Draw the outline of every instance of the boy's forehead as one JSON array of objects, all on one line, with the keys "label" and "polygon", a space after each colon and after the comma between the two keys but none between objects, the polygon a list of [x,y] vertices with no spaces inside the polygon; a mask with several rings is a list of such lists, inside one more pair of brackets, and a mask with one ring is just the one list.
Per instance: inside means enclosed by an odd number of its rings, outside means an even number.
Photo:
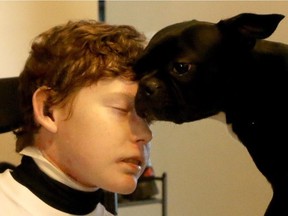
[{"label": "boy's forehead", "polygon": [[120,91],[137,91],[138,87],[138,82],[129,80],[122,79],[124,78],[117,77],[117,78],[110,79],[112,78],[106,79],[102,79],[97,82],[96,85],[97,86],[104,88],[107,88],[107,90],[111,91],[115,90],[116,91],[122,90]]},{"label": "boy's forehead", "polygon": [[126,80],[119,78],[111,78],[107,79],[101,79],[96,82],[92,85],[81,88],[77,95],[81,97],[85,95],[90,95],[93,97],[97,97],[115,99],[120,98],[134,101],[135,97],[138,87],[138,82],[127,80]]}]

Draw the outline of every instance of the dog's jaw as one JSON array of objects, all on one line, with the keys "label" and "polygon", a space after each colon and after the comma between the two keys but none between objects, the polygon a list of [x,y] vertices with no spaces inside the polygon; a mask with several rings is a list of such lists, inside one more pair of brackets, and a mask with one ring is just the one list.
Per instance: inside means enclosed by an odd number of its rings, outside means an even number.
[{"label": "dog's jaw", "polygon": [[221,110],[215,107],[213,110],[210,106],[209,109],[200,108],[202,109],[197,109],[191,105],[187,104],[178,103],[172,98],[165,98],[165,95],[159,96],[161,97],[152,98],[146,95],[146,94],[141,87],[136,95],[135,102],[135,107],[138,115],[147,120],[147,122],[160,121],[169,121],[178,124],[194,121],[209,117],[214,115],[220,112]]}]

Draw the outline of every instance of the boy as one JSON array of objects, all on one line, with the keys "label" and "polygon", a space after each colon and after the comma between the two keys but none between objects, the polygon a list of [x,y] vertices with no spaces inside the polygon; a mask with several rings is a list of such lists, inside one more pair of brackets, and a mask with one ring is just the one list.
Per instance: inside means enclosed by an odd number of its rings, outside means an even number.
[{"label": "boy", "polygon": [[148,123],[137,115],[134,106],[134,98],[138,87],[131,66],[143,49],[145,37],[130,26],[114,26],[90,20],[81,20],[54,27],[36,37],[32,45],[30,55],[20,76],[20,90],[21,106],[23,110],[23,125],[15,132],[17,136],[16,150],[23,155],[21,164],[12,171],[8,169],[0,175],[0,199],[1,205],[0,214],[25,216],[32,215],[50,216],[79,215],[111,215],[101,202],[102,196],[101,189],[122,194],[129,194],[136,188],[137,180],[145,168],[150,153],[149,143],[152,137]]}]

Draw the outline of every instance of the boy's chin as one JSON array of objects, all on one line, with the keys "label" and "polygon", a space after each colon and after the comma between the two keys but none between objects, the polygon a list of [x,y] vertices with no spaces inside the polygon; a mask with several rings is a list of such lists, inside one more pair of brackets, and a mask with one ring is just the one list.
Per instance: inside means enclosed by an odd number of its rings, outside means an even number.
[{"label": "boy's chin", "polygon": [[138,178],[139,177],[131,176],[122,181],[114,184],[113,186],[112,184],[112,190],[108,190],[110,191],[117,192],[115,193],[126,195],[130,194],[134,192],[137,186]]}]

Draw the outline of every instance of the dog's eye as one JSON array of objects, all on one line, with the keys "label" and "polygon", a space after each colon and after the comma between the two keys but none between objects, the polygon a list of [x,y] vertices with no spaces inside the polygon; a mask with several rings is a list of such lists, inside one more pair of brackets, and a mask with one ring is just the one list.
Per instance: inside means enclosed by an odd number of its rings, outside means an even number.
[{"label": "dog's eye", "polygon": [[181,63],[177,62],[176,64],[175,62],[170,71],[170,73],[173,77],[175,79],[182,82],[188,82],[194,77],[196,69],[197,68],[195,64],[187,63]]},{"label": "dog's eye", "polygon": [[179,75],[183,75],[192,70],[193,69],[193,65],[189,63],[175,63],[173,67],[173,73],[175,73]]}]

